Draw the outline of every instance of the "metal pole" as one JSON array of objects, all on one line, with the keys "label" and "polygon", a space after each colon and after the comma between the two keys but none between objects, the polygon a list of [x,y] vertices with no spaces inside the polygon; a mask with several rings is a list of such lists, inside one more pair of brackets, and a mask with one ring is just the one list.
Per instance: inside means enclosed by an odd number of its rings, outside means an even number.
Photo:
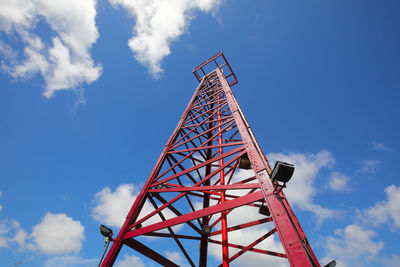
[{"label": "metal pole", "polygon": [[105,249],[101,257],[100,262],[99,261],[98,267],[100,267],[104,257],[109,245],[110,241],[108,237],[105,238],[106,246],[105,244]]},{"label": "metal pole", "polygon": [[[203,234],[202,232],[200,244],[199,267],[206,267],[207,265],[208,240],[208,235]],[[210,202],[209,193],[205,192],[204,194],[203,205],[203,209],[208,207],[210,206]],[[213,134],[211,131],[207,133],[207,139],[209,139],[209,141],[207,145],[209,147],[213,145],[213,140],[212,136]],[[211,163],[205,166],[205,176],[209,176],[212,171]],[[209,216],[204,216],[202,219],[202,226],[209,225]],[[212,148],[208,148],[206,154],[207,161],[208,160],[212,158]],[[214,108],[214,103],[210,103],[210,109],[208,113],[208,116],[212,116],[212,111]],[[208,124],[207,129],[212,129],[213,127],[213,123],[211,122],[209,123]],[[210,180],[208,180],[204,182],[204,186],[210,186]],[[208,95],[212,95],[212,92],[209,92]]]}]

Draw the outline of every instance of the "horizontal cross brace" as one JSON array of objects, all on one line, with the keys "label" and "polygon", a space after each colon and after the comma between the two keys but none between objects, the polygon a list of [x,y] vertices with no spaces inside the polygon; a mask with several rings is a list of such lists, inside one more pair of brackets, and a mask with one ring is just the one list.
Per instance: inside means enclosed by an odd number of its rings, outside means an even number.
[{"label": "horizontal cross brace", "polygon": [[[253,226],[262,224],[267,222],[271,222],[272,221],[272,217],[268,217],[263,219],[257,220],[250,222],[242,224],[227,228],[227,231],[230,232],[246,228]],[[218,231],[213,232],[209,235],[212,236],[217,235],[222,233],[222,230],[218,230]]]},{"label": "horizontal cross brace", "polygon": [[[255,252],[263,254],[275,256],[285,258],[287,258],[287,255],[283,253],[275,252],[261,249],[253,248],[255,247],[251,248],[250,247],[249,251]],[[231,247],[240,249],[244,249],[246,247],[232,243],[228,243],[228,246]],[[208,242],[217,244],[222,245],[222,242],[217,240],[208,239]]]},{"label": "horizontal cross brace", "polygon": [[230,146],[242,145],[243,143],[243,141],[234,141],[236,142],[225,143],[227,144],[215,145],[209,146],[197,147],[188,149],[178,150],[171,150],[166,153],[168,154],[179,153],[192,151],[199,150],[203,150],[213,148],[225,147]]},{"label": "horizontal cross brace", "polygon": [[230,190],[247,189],[258,188],[260,187],[259,183],[252,183],[250,184],[238,184],[224,185],[204,186],[183,187],[172,188],[156,189],[150,189],[149,192],[154,193],[174,192],[193,191],[198,191],[219,190]]}]

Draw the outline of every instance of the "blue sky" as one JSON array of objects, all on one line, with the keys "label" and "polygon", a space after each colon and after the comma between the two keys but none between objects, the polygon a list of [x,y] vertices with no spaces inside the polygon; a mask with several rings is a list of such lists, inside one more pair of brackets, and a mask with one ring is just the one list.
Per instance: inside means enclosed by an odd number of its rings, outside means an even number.
[{"label": "blue sky", "polygon": [[[103,248],[103,239],[98,232],[99,223],[107,223],[117,232],[121,221],[151,170],[197,86],[192,70],[196,65],[222,49],[240,81],[233,90],[263,150],[271,160],[285,160],[296,164],[296,172],[287,189],[287,195],[322,265],[335,258],[341,266],[400,266],[399,236],[400,217],[400,185],[397,174],[399,156],[400,38],[398,33],[400,5],[399,1],[243,1],[231,0],[166,1],[90,0],[86,1],[0,0],[0,7],[0,207],[0,254],[3,266],[12,266],[20,260],[23,266],[95,266]],[[121,252],[119,267],[131,263],[148,265],[148,260],[126,255],[128,250]]]}]

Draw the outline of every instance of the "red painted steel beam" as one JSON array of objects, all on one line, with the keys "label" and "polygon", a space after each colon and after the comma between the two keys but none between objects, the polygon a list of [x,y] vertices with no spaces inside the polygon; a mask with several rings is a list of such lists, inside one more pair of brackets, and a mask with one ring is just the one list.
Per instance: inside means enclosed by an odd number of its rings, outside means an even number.
[{"label": "red painted steel beam", "polygon": [[200,240],[202,238],[197,236],[192,236],[176,234],[172,235],[167,233],[153,232],[150,233],[144,234],[144,236],[161,237],[173,238],[174,236],[180,239],[196,240]]},{"label": "red painted steel beam", "polygon": [[[222,238],[222,244],[223,266],[225,267],[229,267],[229,249],[227,245],[228,243],[227,221],[227,214],[225,210],[223,210],[221,214],[221,218]],[[222,145],[223,142],[222,139],[221,116],[221,111],[219,111],[218,114],[218,129],[219,133],[218,138],[218,145]],[[224,170],[221,170],[219,174],[220,174],[220,185],[224,185],[225,183],[225,175]],[[225,193],[223,190],[221,193],[221,204],[225,203],[226,199],[225,198]],[[220,146],[218,149],[219,155],[223,155],[223,148]],[[224,165],[224,161],[222,157],[220,160],[219,158],[219,165],[222,166]],[[220,100],[220,95],[218,95],[218,100]]]},{"label": "red painted steel beam", "polygon": [[150,248],[146,246],[140,242],[134,239],[126,239],[122,242],[127,245],[133,249],[144,255],[160,264],[164,266],[178,267],[180,266],[176,264],[170,260],[166,258]]},{"label": "red painted steel beam", "polygon": [[161,189],[150,189],[149,192],[152,193],[173,192],[197,191],[201,191],[220,190],[234,190],[249,189],[258,188],[261,186],[257,183],[250,183],[248,184],[234,184],[228,185],[230,184],[222,185],[204,186],[184,187],[169,188]]}]

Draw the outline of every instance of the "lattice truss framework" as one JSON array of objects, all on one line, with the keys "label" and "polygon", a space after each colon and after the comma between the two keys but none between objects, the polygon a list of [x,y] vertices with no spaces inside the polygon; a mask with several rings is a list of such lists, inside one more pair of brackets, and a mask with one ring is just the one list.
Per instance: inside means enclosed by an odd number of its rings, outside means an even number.
[{"label": "lattice truss framework", "polygon": [[[164,149],[144,187],[132,207],[122,228],[102,266],[112,266],[122,246],[126,245],[159,263],[166,266],[179,266],[166,256],[164,251],[178,251],[187,264],[193,266],[205,266],[207,262],[207,254],[218,254],[224,264],[234,261],[245,253],[256,253],[268,257],[275,257],[288,261],[292,266],[296,265],[292,256],[287,257],[289,242],[281,241],[276,233],[277,229],[275,220],[277,213],[263,215],[259,213],[259,208],[274,205],[268,202],[267,191],[260,181],[261,170],[271,172],[267,160],[259,147],[249,144],[249,139],[254,137],[220,69],[218,68],[208,74],[203,76],[179,123]],[[300,247],[307,250],[309,265],[296,266],[319,266],[302,230],[282,192],[276,193],[286,207],[289,217],[294,217],[296,225],[292,227],[301,241]],[[239,162],[247,156],[253,164],[252,169],[246,170],[239,168]],[[254,150],[261,151],[263,167],[254,157]],[[263,231],[252,231],[260,234],[243,237],[248,229],[259,229]],[[236,120],[234,112],[243,117],[242,121]],[[284,238],[286,234],[278,228],[279,235]],[[284,245],[280,249],[273,245],[277,243]],[[243,131],[247,131],[248,137],[242,138]],[[272,238],[277,242],[267,242]]]},{"label": "lattice truss framework", "polygon": [[[202,230],[205,225],[212,226],[212,231],[207,241],[215,244],[222,245],[220,235],[221,211],[226,211],[228,224],[230,218],[229,213],[235,208],[243,205],[254,208],[249,213],[258,214],[258,209],[262,204],[263,197],[261,193],[259,184],[252,170],[250,176],[243,179],[246,174],[238,168],[239,159],[246,153],[244,145],[223,91],[214,72],[205,79],[178,132],[178,136],[175,141],[171,143],[161,167],[159,174],[152,178],[152,183],[146,197],[154,209],[131,225],[130,229],[142,227],[129,233],[126,237],[133,237],[141,235],[164,237],[169,237],[173,239],[190,265],[195,266],[196,259],[192,259],[185,247],[197,247],[193,244],[188,246],[183,245],[181,240],[201,240]],[[270,230],[255,240],[250,240],[242,244],[228,243],[229,247],[239,249],[236,253],[230,257],[231,261],[248,251],[286,258],[285,254],[257,248],[254,247],[277,231],[273,226]],[[273,221],[270,216],[236,225],[229,225],[228,231],[232,232]],[[151,224],[157,215],[165,223]],[[171,227],[180,223],[185,224],[185,228],[174,227],[178,233]],[[220,176],[222,171],[226,179],[225,183],[221,184]],[[225,194],[225,203],[221,204],[221,195]],[[222,144],[218,143],[218,136],[222,136]],[[168,231],[158,232],[164,228]],[[221,155],[220,147],[224,150]],[[186,234],[177,234],[184,231]],[[238,222],[238,217],[233,220]]]}]

